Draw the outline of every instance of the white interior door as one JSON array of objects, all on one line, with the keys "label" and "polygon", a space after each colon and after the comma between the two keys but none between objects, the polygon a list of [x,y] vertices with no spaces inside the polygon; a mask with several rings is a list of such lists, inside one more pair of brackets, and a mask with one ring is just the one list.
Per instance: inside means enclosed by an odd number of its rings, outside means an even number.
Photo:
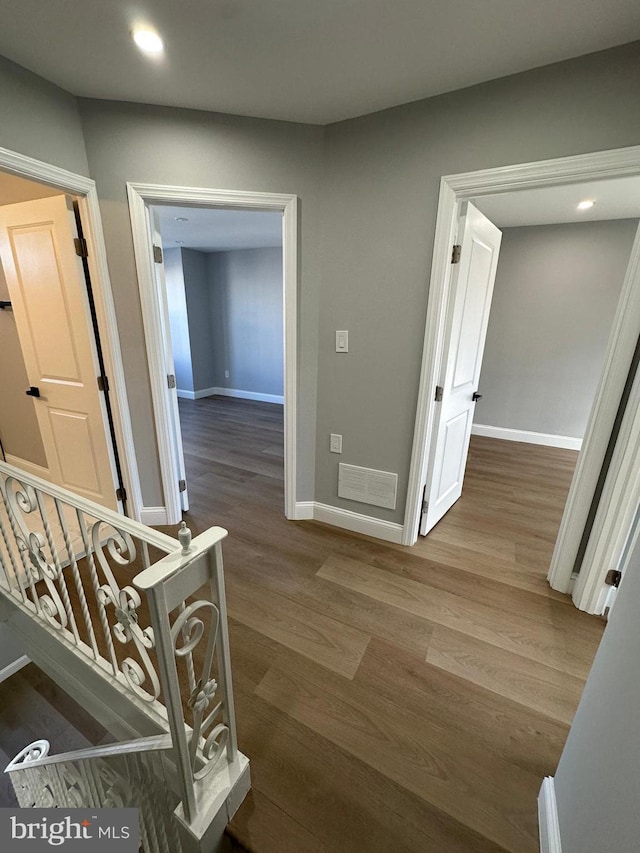
[{"label": "white interior door", "polygon": [[472,203],[468,203],[459,221],[458,242],[461,246],[459,261],[454,267],[439,385],[436,394],[440,402],[436,408],[420,526],[420,534],[425,536],[461,496],[488,322],[502,233]]},{"label": "white interior door", "polygon": [[178,473],[178,482],[174,487],[179,490],[179,505],[183,511],[188,511],[189,507],[184,456],[175,373],[175,368],[170,328],[168,302],[164,266],[164,262],[159,260],[163,255],[163,249],[162,238],[154,216],[149,222],[154,247],[160,248],[160,253],[154,264],[159,307],[161,316],[160,320],[164,350],[163,354],[167,379],[168,410],[169,410],[172,449]]},{"label": "white interior door", "polygon": [[110,508],[118,510],[112,449],[106,432],[103,404],[97,382],[99,371],[88,307],[88,301],[81,259],[76,255],[74,239],[77,235],[71,202],[65,195],[0,207],[0,254],[9,292],[52,482]]}]

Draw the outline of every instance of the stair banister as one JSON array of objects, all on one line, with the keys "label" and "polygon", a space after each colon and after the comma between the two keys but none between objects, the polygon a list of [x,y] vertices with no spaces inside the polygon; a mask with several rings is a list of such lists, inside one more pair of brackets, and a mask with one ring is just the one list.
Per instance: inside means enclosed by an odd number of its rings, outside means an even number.
[{"label": "stair banister", "polygon": [[[0,615],[19,635],[31,657],[70,692],[78,693],[91,712],[120,739],[171,735],[172,751],[164,762],[182,802],[176,810],[185,852],[213,849],[211,841],[231,817],[249,788],[248,761],[237,749],[221,544],[228,532],[215,526],[191,540],[187,530],[181,530],[180,542],[13,467],[0,462]],[[164,554],[150,566],[149,547]]]}]

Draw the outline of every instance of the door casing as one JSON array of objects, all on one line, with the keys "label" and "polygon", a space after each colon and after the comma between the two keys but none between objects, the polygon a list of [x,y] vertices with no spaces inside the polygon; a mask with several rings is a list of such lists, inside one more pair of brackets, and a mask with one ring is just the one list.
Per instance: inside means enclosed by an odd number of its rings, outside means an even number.
[{"label": "door casing", "polygon": [[[115,310],[107,262],[107,257],[96,186],[92,179],[4,148],[0,148],[0,170],[28,179],[46,184],[77,198],[89,252],[88,262],[91,275],[97,317],[106,369],[112,391],[111,400],[116,435],[130,514],[137,520],[141,519],[143,504],[133,438]],[[108,424],[104,421],[105,433],[110,441]],[[87,325],[91,322],[87,315]]]},{"label": "door casing", "polygon": [[153,249],[148,222],[148,206],[157,204],[276,211],[283,213],[283,301],[284,313],[283,334],[284,356],[284,467],[285,517],[296,519],[297,325],[298,263],[297,258],[298,232],[297,199],[295,195],[159,185],[129,182],[127,189],[148,362],[166,516],[166,524],[178,523],[182,517],[178,483],[180,479],[173,446],[173,435],[163,354],[166,350],[160,304],[154,272]]},{"label": "door casing", "polygon": [[[435,408],[434,391],[441,368],[446,316],[451,280],[451,250],[455,240],[458,211],[461,202],[481,196],[533,188],[543,188],[597,179],[629,177],[640,175],[640,145],[627,148],[446,176],[441,179],[421,370],[404,524],[403,544],[412,545],[417,541],[423,485],[425,480],[429,440],[433,427]],[[640,329],[640,227],[632,251],[606,355],[605,365],[583,442],[583,446],[572,482],[548,576],[552,587],[567,594],[573,586],[573,567],[587,515],[611,432],[612,424],[626,379]],[[577,606],[587,610],[583,602],[576,601]]]}]

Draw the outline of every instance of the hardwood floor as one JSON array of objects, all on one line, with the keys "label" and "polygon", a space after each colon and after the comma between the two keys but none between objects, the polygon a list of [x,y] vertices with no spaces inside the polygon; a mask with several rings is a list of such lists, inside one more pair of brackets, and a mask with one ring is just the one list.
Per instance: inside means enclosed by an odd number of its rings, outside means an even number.
[{"label": "hardwood floor", "polygon": [[536,798],[543,776],[553,773],[603,628],[602,620],[577,612],[568,598],[548,589],[546,574],[577,453],[474,437],[462,498],[432,532],[412,548],[391,545],[311,522],[287,522],[283,517],[281,407],[220,397],[180,403],[191,505],[187,518],[195,533],[215,523],[230,530],[224,545],[234,679],[240,746],[252,761],[253,790],[230,826],[235,838],[254,853],[401,853],[433,851],[537,851]]},{"label": "hardwood floor", "polygon": [[[576,611],[569,598],[549,590],[546,573],[576,457],[572,452],[474,437],[463,496],[430,535],[409,549],[310,522],[287,522],[283,516],[282,408],[224,397],[180,402],[191,510],[185,517],[195,534],[216,523],[230,530],[224,545],[233,673],[240,748],[251,758],[252,790],[228,829],[238,846],[252,853],[489,853],[538,851],[536,801],[542,778],[553,773],[604,625],[602,621]],[[14,754],[30,740],[53,733],[53,750],[72,749],[108,736],[32,665],[0,686],[0,758]],[[10,793],[0,790],[0,805],[10,805]]]}]

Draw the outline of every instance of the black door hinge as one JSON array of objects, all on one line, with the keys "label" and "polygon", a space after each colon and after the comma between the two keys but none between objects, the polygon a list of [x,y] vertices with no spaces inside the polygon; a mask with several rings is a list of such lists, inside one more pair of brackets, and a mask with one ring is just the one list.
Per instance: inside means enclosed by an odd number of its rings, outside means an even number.
[{"label": "black door hinge", "polygon": [[74,243],[76,255],[82,258],[88,258],[88,250],[87,243],[85,238],[76,237],[74,239]]},{"label": "black door hinge", "polygon": [[619,570],[615,570],[611,569],[607,574],[605,578],[605,584],[613,587],[618,588],[621,580],[622,574]]},{"label": "black door hinge", "polygon": [[181,479],[180,481],[179,479],[179,491],[182,492],[186,491],[187,485],[186,486],[186,481],[185,479]]},{"label": "black door hinge", "polygon": [[437,385],[435,391],[435,396],[434,398],[436,402],[441,402],[443,398],[443,390],[444,390],[442,386]]},{"label": "black door hinge", "polygon": [[116,496],[117,500],[121,502],[125,502],[127,499],[126,491],[123,487],[119,487],[116,491]]},{"label": "black door hinge", "polygon": [[97,376],[97,381],[98,389],[102,392],[109,392],[109,383],[108,379],[105,375]]},{"label": "black door hinge", "polygon": [[454,244],[452,250],[451,264],[456,264],[460,262],[461,252],[462,247],[461,244]]}]

